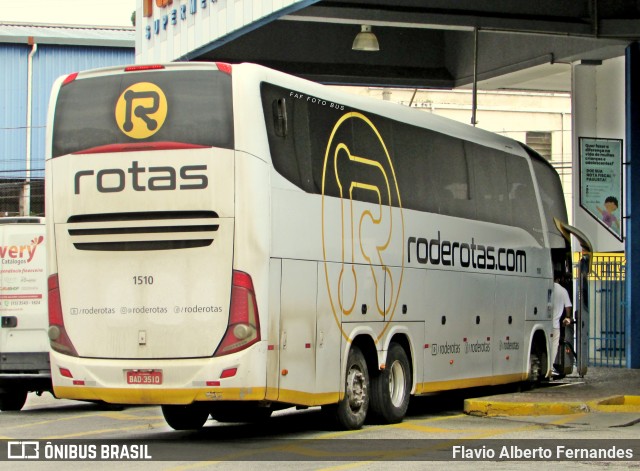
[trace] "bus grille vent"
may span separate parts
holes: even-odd
[[[213,242],[215,233],[219,228],[219,215],[212,211],[166,211],[164,212],[146,212],[76,215],[68,219],[68,233],[75,248],[79,250],[110,251],[137,251],[170,250],[210,246]]]

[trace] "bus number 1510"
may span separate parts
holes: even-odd
[[[133,279],[134,285],[151,285],[155,282],[153,276],[134,276]]]

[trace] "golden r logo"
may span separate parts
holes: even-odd
[[[162,90],[155,84],[147,82],[139,82],[127,88],[120,96],[117,102],[115,110],[115,116],[118,126],[123,133],[132,138],[137,139],[144,139],[151,136],[160,130],[166,119],[168,110],[166,97]]]
[[[381,337],[394,316],[402,283],[404,263],[404,224],[400,194],[391,157],[383,139],[375,125],[363,113],[351,112],[342,116],[334,126],[326,148],[322,177],[322,237],[326,284],[334,317],[346,339],[347,335],[342,328],[342,319],[355,313],[359,286],[367,281],[373,299],[365,303],[375,306],[378,319],[386,321]],[[329,196],[338,196],[339,200],[332,200]],[[363,151],[370,155],[362,156]]]

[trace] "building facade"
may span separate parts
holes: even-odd
[[[132,63],[134,59],[134,28],[86,27],[62,25],[6,23],[0,22],[0,83],[0,216],[31,215],[44,215],[44,179],[45,131],[49,99],[52,84],[59,76],[86,69]]]

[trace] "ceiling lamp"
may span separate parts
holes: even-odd
[[[361,30],[356,36],[353,42],[352,46],[352,50],[361,51],[379,51],[379,44],[377,39],[375,35],[371,30],[371,26],[367,25],[362,25]]]

